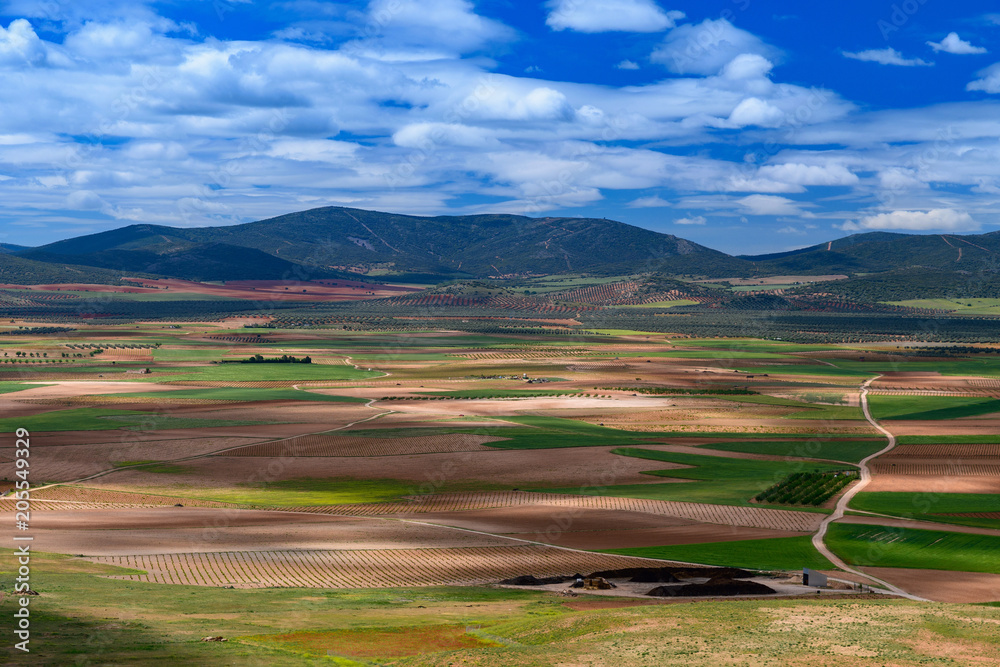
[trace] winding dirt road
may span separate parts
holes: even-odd
[[[868,465],[869,461],[890,451],[896,446],[896,437],[880,425],[871,415],[867,399],[870,383],[882,376],[877,376],[864,382],[860,391],[860,404],[867,421],[888,439],[887,447],[861,460],[859,464],[860,474],[859,482],[842,495],[837,503],[834,511],[821,523],[817,533],[813,535],[812,540],[814,547],[838,568],[873,581],[898,595],[912,600],[927,601],[926,599],[911,594],[889,583],[859,571],[849,566],[826,546],[823,540],[830,524],[844,517],[847,508],[852,498],[870,482],[871,474]]]

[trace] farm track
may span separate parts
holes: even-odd
[[[544,576],[630,567],[662,566],[663,561],[594,553],[531,544],[518,546],[324,551],[316,550],[249,551],[91,557],[90,561],[143,570],[146,574],[112,576],[113,579],[205,586],[233,586],[241,588],[288,587],[324,588],[376,588],[418,586],[484,584],[527,573]]]
[[[871,474],[867,462],[891,451],[897,445],[895,436],[879,424],[871,415],[867,399],[870,384],[879,377],[868,379],[862,384],[859,396],[859,400],[866,420],[889,440],[886,447],[866,457],[859,462],[860,478],[859,482],[850,486],[837,502],[833,513],[829,515],[822,521],[812,539],[813,546],[835,566],[845,571],[878,583],[894,593],[912,600],[927,601],[911,594],[887,582],[850,567],[827,547],[823,540],[830,524],[844,517],[845,512],[854,496],[871,482]]]

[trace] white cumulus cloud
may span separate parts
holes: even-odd
[[[673,220],[674,224],[683,225],[706,225],[707,221],[704,216],[693,216]]]
[[[973,81],[966,85],[966,89],[970,91],[979,90],[988,93],[995,94],[1000,93],[1000,62],[993,65],[978,72],[979,79]]]
[[[765,166],[758,171],[759,177],[784,183],[811,186],[842,186],[858,184],[859,179],[856,175],[842,165],[834,164],[822,165],[809,165],[798,163],[785,163],[785,164]]]
[[[668,207],[672,205],[669,202],[657,195],[654,196],[642,197],[629,202],[627,206],[630,208],[651,208]]]
[[[959,55],[983,54],[987,52],[987,48],[974,46],[969,42],[961,39],[956,32],[952,32],[939,42],[927,41],[926,43],[936,52],[942,52]]]
[[[596,33],[613,31],[646,33],[663,31],[675,26],[677,20],[684,18],[684,13],[677,11],[665,11],[652,0],[550,0],[546,3],[550,11],[545,23],[555,31],[570,30],[587,33]]]
[[[793,200],[781,196],[769,195],[755,194],[736,200],[745,213],[752,215],[797,215],[801,213],[798,203]]]
[[[891,230],[926,231],[947,231],[951,232],[974,231],[980,229],[980,225],[966,212],[949,209],[933,209],[926,211],[918,211],[900,210],[863,217],[857,221],[848,221],[839,227],[846,231]]]
[[[714,20],[708,19],[697,25],[687,24],[679,26],[670,31],[651,56],[652,61],[661,64],[674,73],[687,75],[694,74],[709,75],[717,73],[740,54],[756,54],[772,61],[781,53],[751,33],[736,27],[724,18]]]
[[[904,58],[900,52],[891,47],[881,49],[872,49],[855,52],[842,52],[845,57],[861,61],[874,62],[884,65],[904,66],[908,67],[917,66],[930,66],[934,64],[918,58]]]

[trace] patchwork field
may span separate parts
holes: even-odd
[[[961,376],[927,371],[928,362],[857,345],[809,345],[745,339],[685,339],[620,332],[565,337],[539,334],[483,335],[444,330],[407,334],[251,326],[257,321],[239,318],[178,328],[105,326],[75,332],[19,336],[8,350],[80,354],[92,344],[106,351],[49,369],[0,365],[0,424],[30,431],[31,530],[40,565],[35,580],[40,628],[61,621],[82,629],[140,591],[160,610],[213,593],[221,595],[201,620],[188,619],[170,630],[143,612],[105,632],[143,643],[147,628],[156,628],[150,651],[209,659],[253,655],[271,665],[306,660],[397,660],[433,663],[446,654],[498,665],[519,650],[530,665],[533,632],[562,637],[573,627],[617,628],[638,604],[655,610],[632,634],[677,627],[671,600],[659,602],[619,575],[612,591],[573,591],[568,583],[496,587],[500,581],[528,575],[548,577],[676,566],[693,586],[707,585],[709,568],[748,568],[787,600],[695,602],[689,613],[745,619],[746,627],[779,628],[791,618],[884,615],[900,627],[929,627],[923,619],[994,618],[990,608],[929,607],[922,599],[953,603],[1000,602],[1000,384],[1000,359],[977,354],[978,376],[958,357],[947,361]],[[16,442],[0,442],[0,520],[15,524]],[[293,603],[305,610],[280,625],[263,625],[246,610]],[[790,581],[805,567],[826,571],[836,585],[820,593]],[[991,640],[962,629],[955,651],[996,651]],[[227,646],[210,655],[191,638],[225,633]],[[867,636],[850,644],[866,658],[888,655]],[[329,286],[329,298],[348,298],[361,287]],[[762,652],[781,661],[800,654],[788,647]],[[899,637],[895,655],[925,655]],[[226,284],[235,293],[273,289],[263,285]],[[283,354],[313,363],[277,362]],[[66,600],[91,594],[94,605]],[[355,624],[350,609],[369,619]],[[11,586],[12,569],[0,575]]]

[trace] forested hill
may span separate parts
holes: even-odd
[[[162,256],[196,252],[207,244],[217,244],[214,254],[220,261],[240,248],[253,250],[277,260],[310,268],[310,276],[320,269],[329,271],[354,270],[432,274],[448,277],[470,277],[587,272],[615,274],[653,271],[704,276],[738,275],[750,269],[750,263],[677,237],[605,219],[575,218],[533,218],[503,214],[495,215],[419,217],[335,207],[326,207],[235,226],[183,229],[149,225],[135,225],[24,251],[23,256],[44,261],[73,256],[73,262],[103,267],[116,266],[161,273],[151,255]],[[173,274],[188,278],[189,268],[173,263]],[[248,265],[247,257],[237,257],[231,263],[234,268]],[[263,269],[268,267],[261,259],[249,263]],[[278,272],[289,267],[271,267]]]
[[[948,281],[955,276],[996,272],[1000,266],[1000,232],[977,235],[922,235],[879,232],[860,234],[793,251],[769,255],[734,257],[687,240],[603,218],[533,218],[506,214],[422,217],[327,206],[240,225],[186,229],[142,224],[35,247],[5,246],[0,255],[60,266],[95,267],[94,282],[108,279],[106,271],[125,271],[199,280],[260,279],[305,280],[363,274],[373,278],[400,279],[420,277],[423,282],[535,275],[568,274],[628,275],[655,274],[679,277],[719,278],[784,275],[846,274],[850,276],[933,270]],[[37,274],[40,266],[31,265],[31,271]]]
[[[950,271],[973,272],[998,266],[1000,258],[1000,232],[972,235],[939,234],[925,235],[878,232],[853,235],[831,242],[779,254],[740,257],[756,265],[758,271],[772,274],[871,273],[918,268],[932,268]]]

